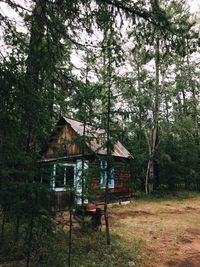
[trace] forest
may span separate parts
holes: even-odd
[[[109,207],[109,183],[112,178],[113,153],[115,145],[119,140],[131,154],[129,190],[132,196],[151,201],[157,197],[162,199],[166,195],[197,195],[200,190],[200,107],[199,103],[200,93],[200,20],[198,12],[192,12],[189,1],[182,0],[22,0],[0,0],[0,122],[0,266],[10,267],[50,266],[100,266],[104,267],[121,266],[150,266],[155,267],[160,265],[145,265],[142,254],[145,245],[136,239],[124,245],[122,236],[112,228],[112,211]],[[70,200],[64,213],[57,213],[49,207],[48,198],[49,186],[43,185],[38,181],[38,165],[51,141],[52,134],[59,128],[58,122],[63,115],[83,122],[84,128],[83,136],[76,142],[83,143],[88,141],[85,132],[87,125],[94,125],[105,130],[105,144],[107,164],[105,168],[106,176],[103,209],[105,223],[102,232],[91,230],[91,220],[82,214],[76,221],[76,208],[71,198],[74,187],[65,191]],[[86,153],[85,145],[82,145],[82,154]],[[86,177],[81,177],[83,190],[83,182]],[[85,164],[82,160],[82,171]],[[84,202],[82,195],[82,207]]]

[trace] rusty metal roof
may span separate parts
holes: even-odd
[[[99,128],[95,128],[95,126],[87,125],[86,124],[85,131],[85,135],[89,137],[90,141],[87,142],[88,147],[94,152],[100,155],[105,155],[107,154],[107,150],[105,146],[106,138],[106,131],[103,129]],[[114,144],[112,155],[118,157],[128,158],[132,158],[132,156],[126,148],[118,141],[118,142]],[[63,116],[64,119],[74,130],[77,133],[81,136],[83,136],[84,130],[84,125],[82,122]]]

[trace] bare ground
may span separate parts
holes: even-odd
[[[181,200],[149,201],[136,201],[126,206],[121,206],[110,208],[110,222],[111,230],[122,236],[127,242],[136,239],[140,239],[144,240],[144,248],[145,266],[150,267],[200,267],[200,197]]]

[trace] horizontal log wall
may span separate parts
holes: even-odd
[[[114,168],[114,173],[115,185],[113,189],[111,187],[109,190],[109,200],[112,201],[117,201],[126,197],[131,194],[128,186],[128,183],[130,179],[131,174],[130,173],[130,168],[127,162],[126,162],[119,159],[115,161]],[[98,159],[86,158],[89,159],[90,164],[88,175],[90,180],[91,180],[89,192],[89,201],[96,202],[102,202],[104,199],[104,194],[105,190],[100,188],[100,163]],[[53,210],[61,210],[66,209],[69,203],[69,196],[70,195],[65,192],[54,192],[50,193],[50,204]],[[63,163],[69,162],[67,161],[63,161]]]

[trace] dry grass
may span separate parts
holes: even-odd
[[[196,196],[196,197],[185,199],[176,199],[162,200],[136,201],[126,206],[110,208],[110,218],[111,228],[113,232],[118,234],[128,242],[134,239],[143,239],[145,244],[144,250],[145,266],[152,267],[200,267],[200,197]]]
[[[105,240],[105,225],[103,228],[103,233],[96,233],[92,231],[87,233],[81,233],[79,224],[73,222],[73,266],[82,266],[89,267],[94,266],[110,267],[114,266],[125,267],[131,266],[140,267],[200,267],[200,195],[186,198],[160,199],[137,200],[125,206],[123,205],[109,208],[110,223],[112,242],[111,246],[107,247]],[[55,238],[50,242],[47,240],[47,252],[43,247],[45,259],[45,264],[39,266],[56,267],[67,266],[67,246],[68,223],[69,219],[67,211],[62,214],[58,214],[54,221],[57,226],[58,234],[56,231]],[[14,263],[0,264],[0,267],[19,267],[24,266],[22,262],[12,262]],[[51,244],[51,249],[48,248]]]

